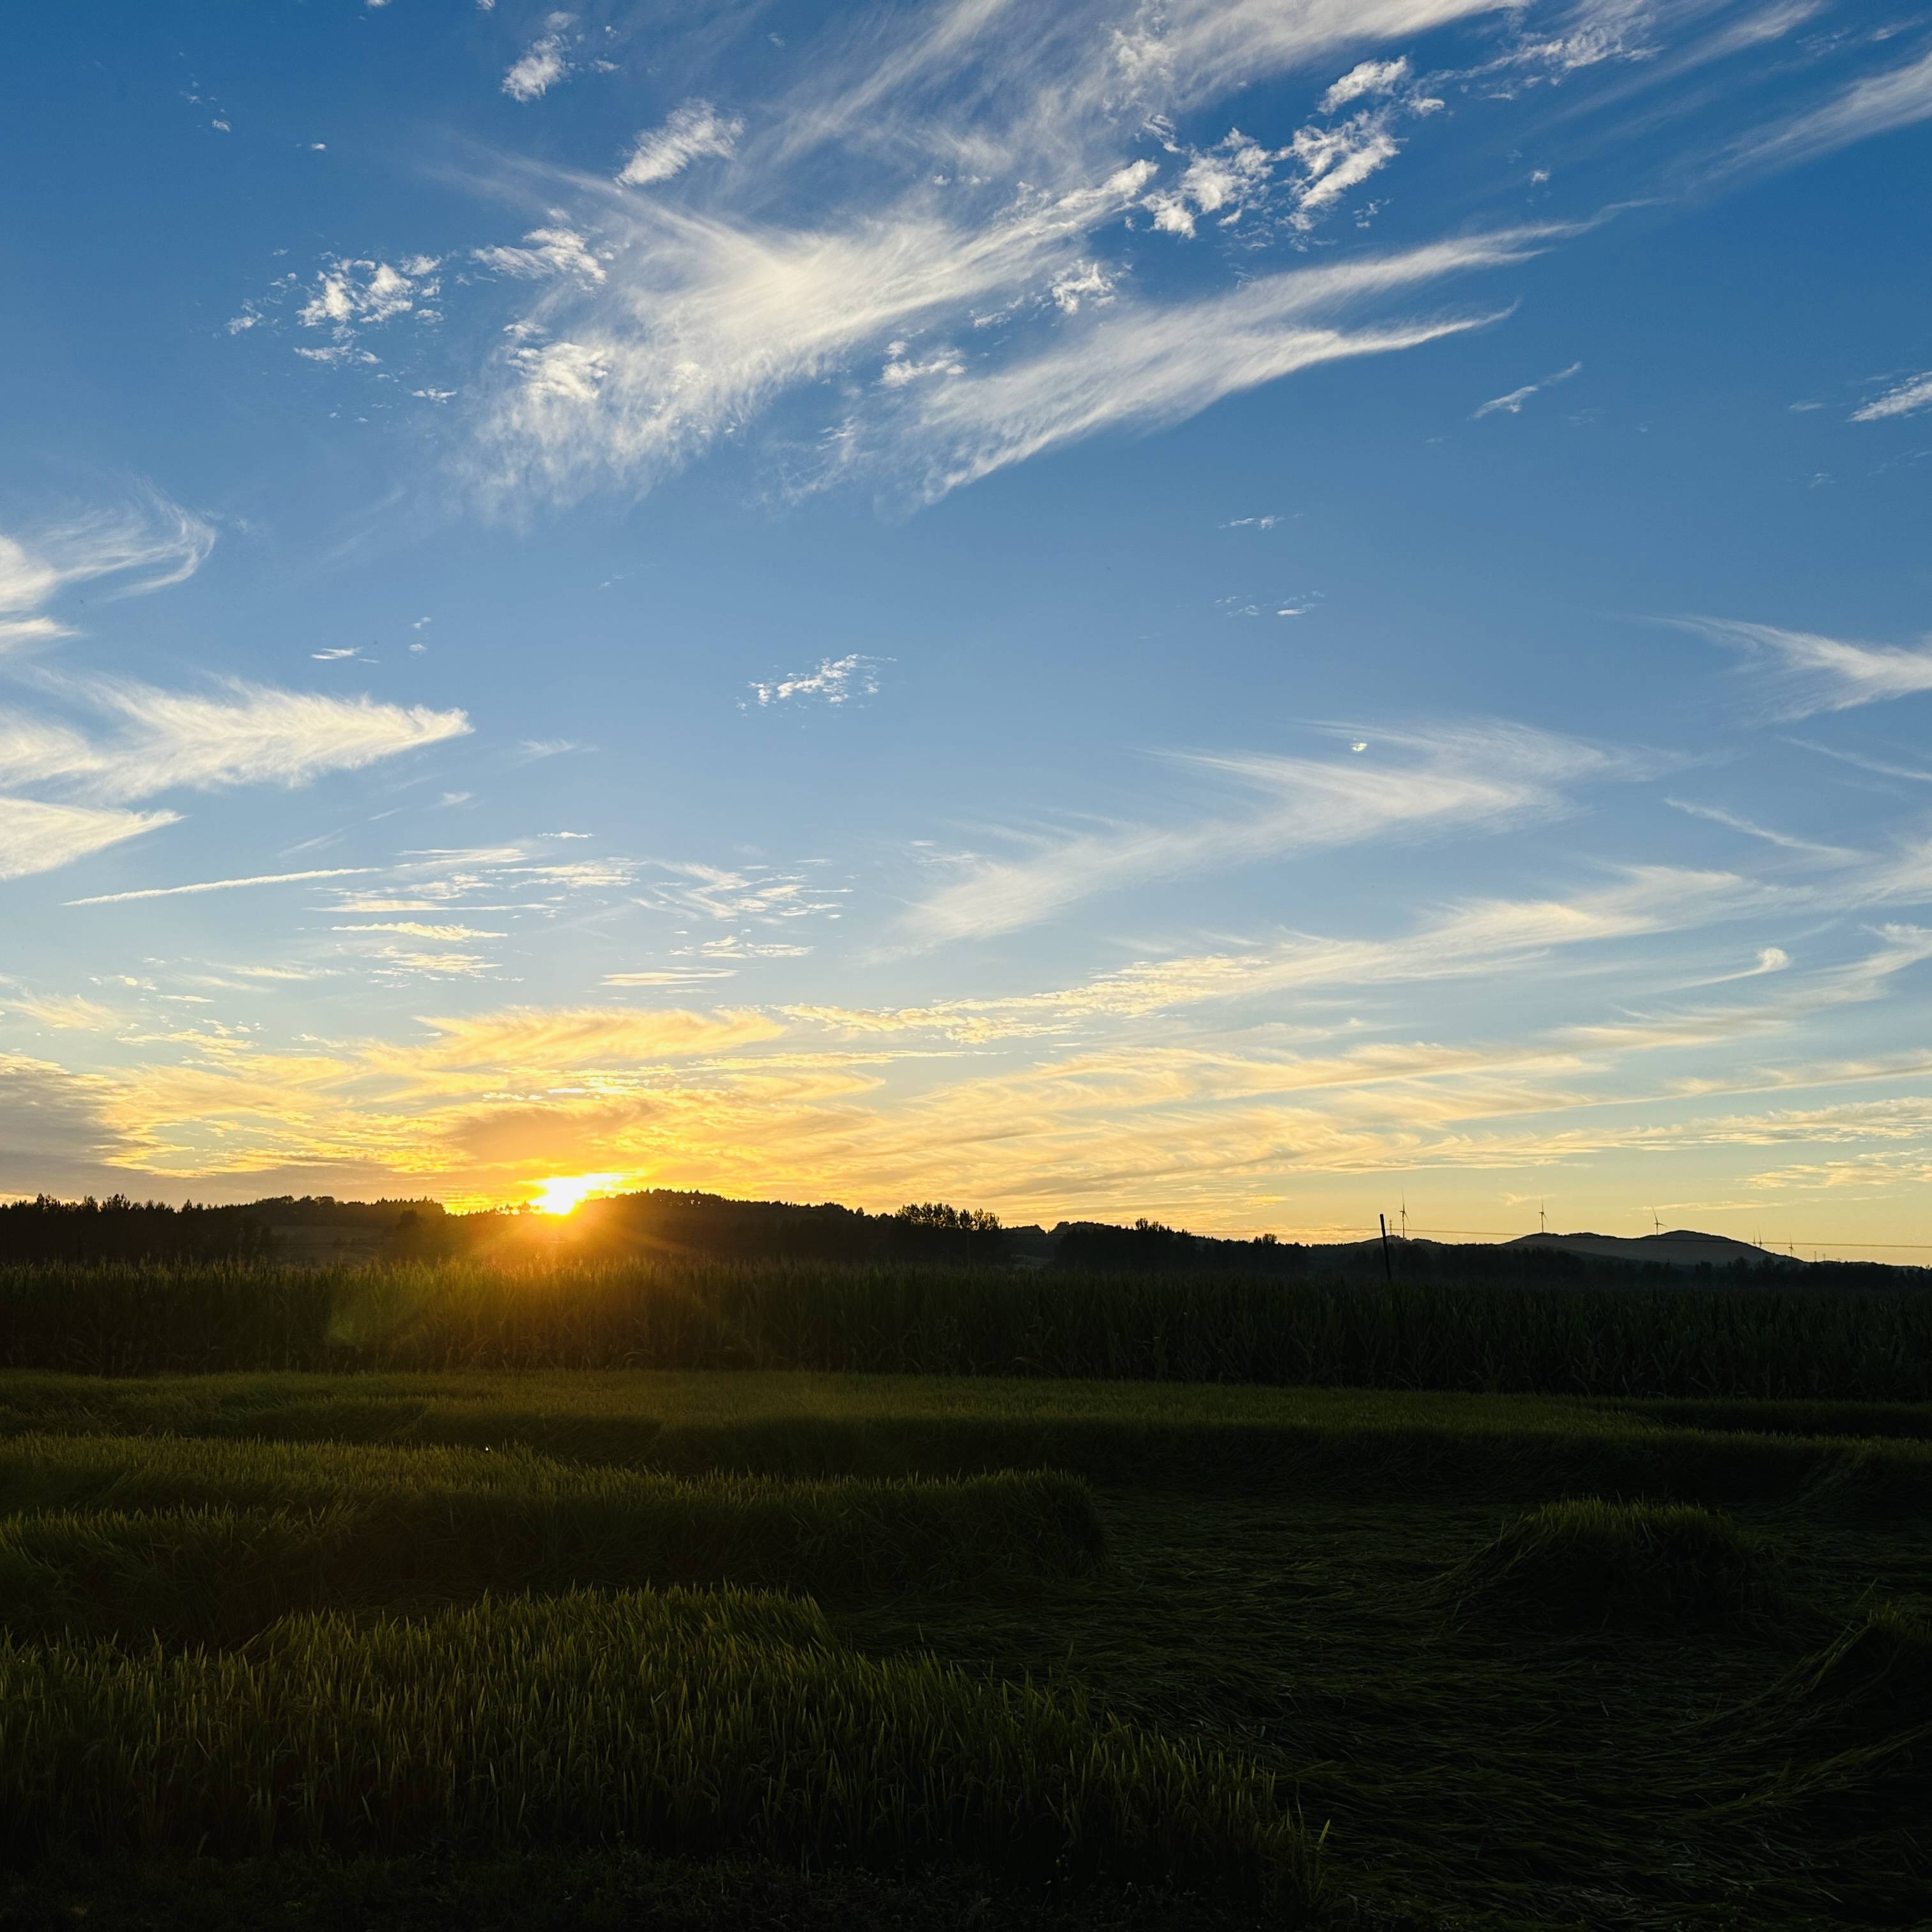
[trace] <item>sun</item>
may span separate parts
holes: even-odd
[[[624,1177],[615,1173],[598,1172],[563,1177],[549,1177],[535,1184],[536,1190],[531,1204],[541,1212],[558,1216],[568,1215],[584,1200],[597,1193],[607,1192]]]

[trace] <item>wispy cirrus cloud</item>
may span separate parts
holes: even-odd
[[[123,1016],[110,1008],[79,994],[38,994],[24,989],[10,993],[0,992],[0,1010],[8,1010],[51,1030],[90,1033],[106,1033],[122,1024]]]
[[[1879,776],[1904,780],[1916,784],[1932,784],[1932,769],[1872,756],[1869,754],[1832,746],[1810,740],[1792,737],[1789,742]]]
[[[110,579],[110,594],[122,596],[142,594],[182,582],[199,568],[213,548],[216,534],[212,524],[154,490],[143,488],[120,506],[47,520],[15,536],[0,531],[0,652],[12,646],[73,635],[71,626],[49,613],[48,607],[70,585]]]
[[[0,796],[0,879],[11,879],[55,870],[114,845],[176,822],[178,814],[168,811],[121,811]]]
[[[568,502],[602,484],[646,490],[793,393],[896,346],[872,400],[824,435],[820,462],[784,461],[794,488],[880,470],[926,496],[1096,428],[1174,420],[1238,390],[1342,355],[1394,352],[1470,323],[1373,316],[1304,326],[1312,284],[1292,291],[1284,279],[1161,305],[1132,299],[1113,250],[1136,226],[1184,239],[1198,220],[1226,224],[1262,210],[1286,233],[1334,209],[1396,152],[1395,118],[1432,111],[1406,57],[1355,61],[1319,95],[1319,116],[1274,148],[1240,130],[1198,146],[1174,129],[1220,93],[1392,38],[1506,10],[1498,0],[1309,0],[1287,11],[1252,0],[1187,0],[1125,24],[1097,4],[1029,14],[1004,0],[956,0],[857,28],[828,26],[806,76],[742,116],[694,95],[638,140],[612,188],[550,170],[538,190],[605,272],[596,286],[556,286],[521,318],[485,379],[474,472],[485,494],[507,508],[538,494]],[[788,220],[774,219],[770,182],[830,152],[848,170]],[[1404,258],[1438,276],[1477,265],[1480,243]],[[703,198],[629,190],[675,186],[700,158],[722,161]],[[1100,408],[1088,370],[1096,350],[1107,359],[1117,406]],[[1059,345],[1053,323],[1080,326]]]
[[[1666,620],[1678,628],[1737,650],[1768,669],[1766,703],[1772,716],[1788,720],[1914,695],[1932,688],[1932,646],[1910,647],[1855,641],[1746,621],[1686,616]]]
[[[460,923],[429,923],[412,921],[364,922],[351,925],[337,924],[331,929],[338,933],[393,934],[447,944],[502,938],[506,935],[501,931],[472,928]]]
[[[961,877],[932,891],[906,915],[905,934],[918,946],[1000,934],[1048,919],[1094,894],[1376,838],[1418,836],[1452,826],[1492,827],[1564,809],[1578,784],[1648,776],[1657,761],[1516,726],[1492,724],[1382,732],[1375,742],[1384,757],[1324,759],[1274,754],[1170,754],[1170,767],[1193,780],[1209,808],[1164,824],[1111,823],[1096,829],[1021,837],[1022,855],[1010,859],[975,859]]]
[[[599,982],[605,986],[616,988],[635,988],[671,986],[734,977],[737,969],[731,967],[694,967],[682,969],[647,969],[604,974]]]
[[[715,1052],[776,1038],[785,1030],[781,1022],[755,1012],[726,1008],[705,1014],[686,1010],[642,1011],[623,1006],[562,1009],[511,1008],[479,1016],[427,1018],[423,1022],[432,1036],[428,1043],[377,1057],[421,1067],[516,1069],[520,1072],[568,1071],[601,1064],[619,1065],[663,1057]]]
[[[662,876],[647,886],[636,902],[648,909],[725,922],[767,923],[826,915],[837,916],[843,907],[845,889],[826,886],[801,871],[779,871],[762,866],[728,868],[698,862],[660,862],[655,868]]]
[[[1851,862],[1860,856],[1849,848],[1807,839],[1765,826],[1744,814],[1723,807],[1672,797],[1664,801],[1674,809],[1702,819],[1784,850],[1834,862]]]
[[[1547,388],[1570,380],[1580,372],[1582,364],[1578,361],[1558,371],[1486,401],[1472,413],[1473,421],[1498,413],[1519,415],[1527,402]]]
[[[1360,229],[1376,212],[1366,184],[1454,87],[1470,106],[1612,64],[1670,76],[1777,42],[1812,11],[1811,0],[1749,8],[1700,0],[1667,10],[1643,0],[1576,0],[1528,10],[1514,0],[1181,0],[1123,16],[1095,0],[1029,10],[1009,0],[938,0],[936,4],[822,23],[805,61],[730,113],[695,92],[593,174],[506,159],[496,185],[544,220],[523,240],[468,250],[472,262],[538,287],[424,397],[472,396],[459,464],[486,502],[512,515],[608,488],[641,493],[789,404],[815,411],[820,384],[842,382],[851,405],[834,422],[776,421],[765,449],[780,496],[878,478],[916,502],[1108,428],[1158,426],[1323,361],[1414,348],[1481,319],[1390,314],[1393,284],[1344,318],[1270,312],[1290,289],[1250,261],[1166,301],[1156,254],[1213,226],[1251,255],[1270,244],[1306,249],[1312,224],[1352,208]],[[1737,154],[1799,156],[1914,118],[1931,71],[1924,61],[1852,81],[1834,100],[1738,145]],[[334,341],[302,352],[331,363],[374,361],[356,332],[422,304],[412,257],[388,267],[371,256],[329,286]],[[554,13],[503,83],[513,98],[533,100],[572,70],[575,18]],[[1257,82],[1304,76],[1313,107],[1272,128],[1250,113]],[[1460,23],[1490,57],[1432,74],[1420,38]],[[1511,414],[1564,370],[1484,406]],[[1240,92],[1243,125],[1230,128],[1214,106]]]
[[[892,215],[801,230],[693,214],[650,198],[627,196],[598,211],[609,274],[594,290],[555,290],[538,317],[540,340],[519,340],[503,354],[484,419],[485,488],[520,492],[530,480],[567,499],[606,481],[646,488],[704,451],[729,425],[760,416],[782,392],[827,374],[918,325],[1046,283],[1098,220],[1124,213],[1153,171],[1151,164],[1122,170],[1096,187],[1030,196],[980,228],[964,225],[944,213],[934,190],[924,190]]]
[[[1761,128],[1735,146],[1723,164],[1726,169],[1778,167],[1799,164],[1836,150],[1932,118],[1932,47],[1912,60],[1857,80],[1820,104],[1785,120]]]
[[[16,713],[0,715],[0,784],[65,783],[87,799],[112,804],[147,798],[172,789],[213,790],[260,782],[299,787],[328,772],[350,770],[466,734],[470,728],[464,713],[233,683],[221,695],[173,692],[128,681],[98,680],[53,686],[118,728],[98,738],[62,723]]]
[[[176,790],[215,790],[250,784],[304,784],[327,772],[351,770],[467,732],[464,715],[232,684],[222,696],[170,692],[124,680],[47,680],[47,687],[113,722],[116,728],[95,735],[61,720],[16,711],[0,713],[0,784],[10,795],[0,795],[0,878],[46,872],[176,821],[174,812],[116,809]],[[115,895],[134,898],[259,882],[251,880]],[[23,787],[40,796],[18,796]]]
[[[1192,416],[1226,397],[1323,362],[1406,350],[1484,326],[1496,317],[1484,313],[1394,321],[1360,320],[1364,308],[1396,291],[1528,258],[1542,236],[1519,232],[1430,245],[1403,254],[1326,267],[1285,270],[1220,296],[1184,303],[1137,305],[1109,312],[1105,328],[1058,338],[1033,356],[1014,360],[998,370],[916,392],[902,411],[868,427],[854,424],[833,444],[827,474],[856,465],[904,470],[918,497],[928,502],[1002,468],[1111,428],[1149,428]]]
[[[763,411],[779,394],[926,321],[1038,284],[1042,293],[1091,225],[1132,205],[1152,169],[1137,164],[1092,188],[1029,204],[976,233],[930,214],[850,232],[790,236],[728,230],[707,219],[634,217],[586,314],[556,321],[568,334],[508,350],[488,420],[491,489],[522,490],[532,477],[565,499],[607,480],[646,487],[704,451],[730,425]],[[1528,260],[1554,230],[1471,237],[1374,260],[1275,273],[1220,296],[1169,304],[1112,302],[1102,329],[1079,328],[976,374],[955,354],[930,362],[928,380],[889,382],[830,436],[804,486],[880,470],[905,476],[924,500],[1051,448],[1118,425],[1151,426],[1193,415],[1222,397],[1327,361],[1402,350],[1483,325],[1489,314],[1381,321],[1363,315],[1375,303],[1438,280]],[[902,353],[893,368],[921,368]],[[1055,304],[1077,320],[1087,310]]]
[[[68,901],[68,904],[77,906],[116,904],[318,880],[370,874],[385,869],[379,867],[362,866],[313,869],[277,874],[250,875],[123,891]],[[171,819],[173,814],[160,814],[164,820]]]
[[[969,1043],[1062,1031],[1092,1018],[1132,1018],[1208,1004],[1235,1004],[1294,992],[1397,985],[1527,968],[1556,952],[1721,922],[1780,902],[1782,895],[1732,872],[1654,866],[1629,868],[1610,883],[1565,898],[1468,900],[1420,921],[1411,932],[1385,939],[1358,940],[1297,933],[1230,950],[1137,962],[1072,986],[1017,996],[946,1000],[923,1006],[860,1010],[818,1004],[785,1006],[790,1017],[860,1034],[931,1032]]]

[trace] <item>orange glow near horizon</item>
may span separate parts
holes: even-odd
[[[532,1204],[542,1212],[557,1216],[567,1216],[586,1198],[609,1191],[625,1177],[612,1172],[598,1172],[570,1176],[548,1178],[536,1183]]]

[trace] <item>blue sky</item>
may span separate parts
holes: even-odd
[[[938,1195],[1022,1219],[1150,1214],[1216,1232],[1352,1232],[1405,1201],[1414,1228],[1697,1226],[1832,1250],[1932,1239],[1932,676],[1926,487],[1932,476],[1932,9],[1802,0],[1203,0],[1037,9],[992,0],[849,9],[267,0],[247,8],[101,6],[20,22],[0,92],[9,286],[0,350],[0,1192],[431,1193],[458,1203],[522,1200],[554,1175],[890,1205]]]

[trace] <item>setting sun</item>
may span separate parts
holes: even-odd
[[[609,1172],[565,1177],[552,1177],[538,1182],[532,1204],[544,1213],[561,1216],[568,1214],[591,1196],[609,1191],[623,1177]]]

